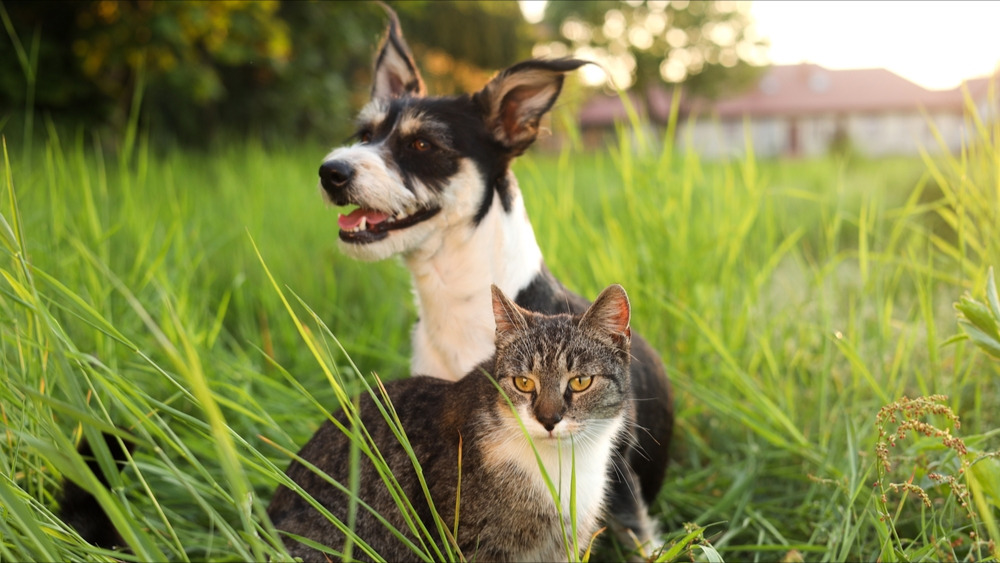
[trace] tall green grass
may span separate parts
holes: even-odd
[[[1000,445],[1000,381],[997,364],[961,338],[952,306],[962,295],[983,296],[988,266],[1000,264],[1000,125],[972,120],[975,138],[960,154],[919,159],[764,162],[752,156],[720,164],[625,134],[608,151],[526,155],[515,166],[537,236],[553,272],[572,288],[591,297],[611,282],[623,283],[632,298],[634,328],[662,352],[678,392],[674,463],[654,509],[666,540],[661,559],[720,556],[732,560],[929,560],[995,557],[1000,465],[986,454]],[[362,265],[336,253],[335,212],[322,205],[314,172],[327,146],[265,147],[245,139],[207,153],[153,153],[140,134],[118,151],[85,130],[67,134],[49,123],[34,145],[6,130],[0,191],[0,347],[2,446],[0,450],[0,557],[8,560],[159,559],[241,560],[280,557],[283,552],[262,511],[293,453],[342,398],[366,389],[358,373],[391,379],[408,373],[408,332],[414,317],[405,269],[395,261]],[[934,403],[958,416],[966,455],[934,438],[907,434],[887,448],[888,470],[880,462],[880,409],[909,397],[946,395]],[[123,533],[131,553],[109,553],[82,543],[55,515],[55,495],[64,476],[90,486]],[[82,434],[96,444],[100,432],[126,433],[139,443],[124,472],[109,471],[113,487],[102,493],[73,447]],[[931,474],[952,476],[970,489],[971,501]],[[889,485],[909,482],[927,493],[929,507],[912,490]],[[943,429],[945,420],[927,410],[926,420]],[[109,467],[111,455],[99,447],[97,457]]]
[[[758,162],[752,156],[723,165],[702,162],[695,154],[651,153],[622,135],[618,150],[574,160],[567,151],[555,175],[529,163],[528,206],[555,272],[589,294],[609,280],[624,283],[635,297],[634,327],[662,351],[679,389],[678,416],[680,439],[674,485],[664,488],[660,507],[671,530],[688,520],[715,529],[714,547],[736,559],[772,559],[797,552],[810,559],[960,558],[971,549],[967,531],[984,532],[960,510],[929,515],[909,506],[888,523],[904,530],[898,546],[883,542],[872,499],[874,426],[879,408],[904,396],[947,394],[947,405],[962,418],[961,432],[978,452],[997,450],[997,367],[953,336],[957,331],[952,305],[964,290],[982,294],[987,268],[1000,257],[1000,163],[997,156],[998,123],[983,125],[974,114],[969,121],[975,136],[961,154],[910,161],[825,160],[798,162]],[[959,461],[939,444],[920,442],[898,455],[920,459],[911,476],[930,489],[929,468],[959,470]],[[1000,482],[1000,466],[982,460],[995,486]],[[980,521],[987,521],[998,500],[994,495],[990,509],[980,506]]]

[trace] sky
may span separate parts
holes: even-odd
[[[769,57],[773,64],[815,63],[830,69],[840,69],[880,67],[888,69],[928,89],[948,89],[956,87],[965,79],[988,75],[998,68],[1000,61],[1000,2],[972,1],[822,1],[812,0],[799,2],[759,0],[751,3],[749,8],[759,35],[770,39]],[[522,2],[522,8],[529,20],[532,8],[537,11],[545,1]]]
[[[1000,62],[1000,2],[964,1],[853,2],[812,0],[806,2],[756,1],[749,6],[759,34],[771,40],[770,57],[773,64],[792,64],[809,61],[831,69],[884,67],[928,89],[947,89],[957,87],[962,80],[991,74]]]

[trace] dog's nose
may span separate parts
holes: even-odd
[[[354,175],[354,170],[351,165],[343,161],[335,160],[331,160],[323,163],[319,169],[319,174],[322,186],[331,195],[349,184]]]

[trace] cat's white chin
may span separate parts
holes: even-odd
[[[531,439],[535,444],[558,445],[562,445],[570,448],[574,439],[579,440],[579,436],[573,431],[558,428],[550,432],[543,429],[533,429],[528,432]]]
[[[554,447],[556,446],[571,447],[573,440],[573,436],[569,434],[557,435],[546,433],[542,434],[530,436],[536,445],[542,444]]]

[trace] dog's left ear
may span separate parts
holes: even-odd
[[[387,13],[390,20],[384,41],[375,62],[374,77],[372,88],[372,99],[389,99],[407,96],[414,97],[423,97],[426,93],[426,89],[409,48],[403,37],[398,18],[394,11],[385,4],[380,3]]]
[[[549,60],[530,60],[519,63],[504,70],[495,76],[476,96],[484,111],[488,129],[499,142],[510,149],[515,157],[523,151],[537,138],[540,118],[551,109],[561,90],[565,73],[577,69],[588,62],[575,59],[564,58]]]

